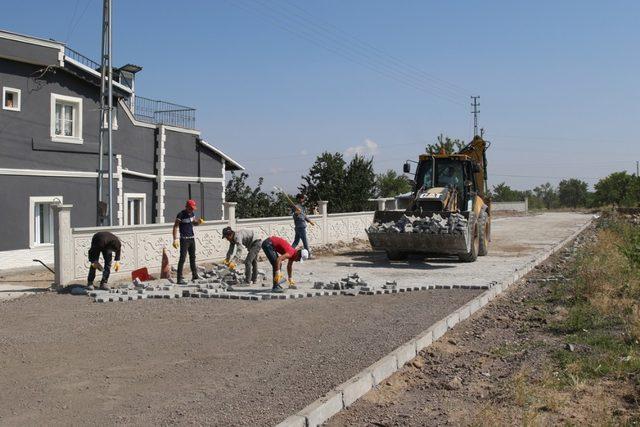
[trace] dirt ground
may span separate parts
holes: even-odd
[[[222,300],[150,300],[143,303],[95,304],[85,297],[43,293],[1,303],[0,368],[0,424],[27,425],[110,424],[116,423],[153,424],[274,425],[375,361],[479,293],[472,290],[437,290],[426,292],[368,297],[327,297],[315,299],[262,303]]]
[[[467,425],[625,425],[638,417],[638,408],[632,382],[606,380],[589,382],[575,377],[570,387],[558,387],[560,373],[552,369],[552,354],[561,351],[589,351],[585,348],[570,346],[563,336],[548,332],[547,323],[566,316],[562,308],[544,305],[550,290],[548,284],[569,273],[572,261],[569,249],[558,254],[468,320],[460,324],[378,388],[329,421],[328,426]],[[576,247],[589,238],[592,229],[572,244]],[[543,313],[553,313],[548,319]]]

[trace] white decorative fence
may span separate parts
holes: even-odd
[[[88,252],[93,234],[99,231],[109,231],[117,235],[122,243],[122,269],[115,277],[129,275],[131,271],[143,267],[148,267],[150,271],[156,271],[160,268],[163,247],[167,249],[171,263],[176,266],[178,258],[178,251],[172,247],[172,223],[131,226],[75,228],[70,227],[71,205],[60,205],[55,207],[54,225],[55,237],[54,257],[55,263],[55,281],[58,286],[85,282],[88,271]],[[295,237],[292,217],[241,219],[235,219],[235,203],[225,203],[225,220],[208,222],[196,228],[195,234],[198,262],[217,261],[223,259],[229,246],[228,241],[222,239],[222,229],[229,225],[235,229],[240,228],[253,229],[262,239],[276,234],[291,241]],[[327,202],[320,202],[320,215],[309,216],[317,225],[307,227],[308,242],[312,247],[337,242],[350,242],[355,238],[366,238],[365,230],[373,220],[373,212],[364,212],[333,214],[327,215]]]

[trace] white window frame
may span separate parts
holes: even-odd
[[[52,142],[57,142],[77,144],[82,144],[83,142],[82,134],[83,128],[83,116],[82,112],[83,108],[83,99],[79,97],[74,97],[52,93],[51,96],[50,127],[50,134]],[[55,135],[55,121],[56,104],[58,101],[69,104],[75,104],[74,108],[78,114],[74,117],[73,130],[74,136]]]
[[[49,247],[53,246],[53,243],[46,243],[42,244],[35,241],[36,236],[35,217],[34,211],[36,203],[63,203],[63,196],[33,196],[29,197],[29,248],[44,247]],[[52,218],[52,224],[53,222],[53,216]]]
[[[21,111],[21,90],[16,88],[7,87],[3,87],[2,98],[2,107],[4,110],[13,111]],[[5,105],[6,97],[6,92],[10,92],[14,94],[14,96],[17,96],[17,107],[15,107],[16,103],[14,98],[14,107],[8,107]]]
[[[141,212],[140,210],[141,218],[140,225],[146,224],[146,193],[125,193],[124,196],[124,213],[123,211],[124,217],[124,222],[123,220],[124,225],[128,226],[135,225],[129,223],[129,219],[128,204],[129,200],[141,200]]]

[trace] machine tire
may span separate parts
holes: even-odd
[[[486,256],[488,253],[488,246],[489,224],[487,212],[483,212],[480,217],[478,221],[478,229],[479,241],[478,256]]]
[[[386,251],[387,258],[391,261],[399,261],[406,260],[408,256],[406,253],[398,251]]]
[[[471,243],[471,249],[469,253],[459,255],[459,260],[463,262],[472,262],[476,261],[478,254],[480,243],[479,228],[480,230],[480,222],[477,220],[474,229],[474,234],[473,239]]]

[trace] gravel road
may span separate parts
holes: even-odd
[[[95,304],[85,297],[41,293],[0,303],[0,424],[159,424],[272,425],[297,411],[477,295],[481,290],[433,290],[405,294],[353,297],[327,297],[290,301],[251,302],[220,300],[153,300],[130,303]],[[399,267],[404,281],[411,275],[422,284],[424,280],[450,282],[499,280],[535,254],[567,236],[588,219],[586,215],[565,213],[502,219],[494,224],[492,254],[473,264],[450,263],[451,268],[425,268],[415,261]],[[373,257],[353,261],[377,275],[387,275],[392,266],[370,269]],[[325,262],[336,267],[337,259],[329,257],[308,263],[317,278]]]

